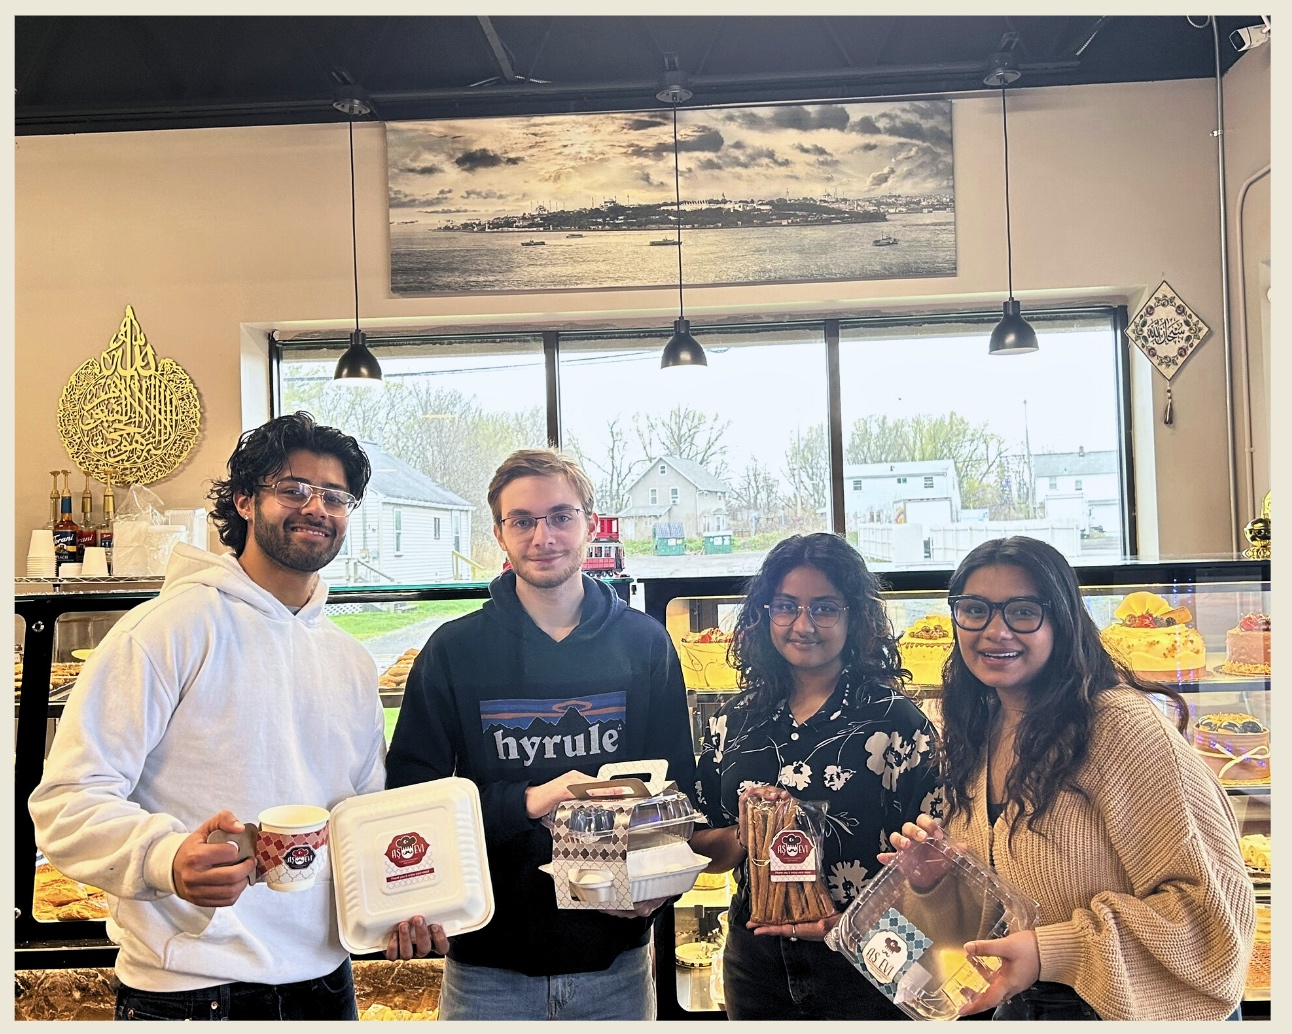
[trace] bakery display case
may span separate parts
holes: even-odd
[[[1217,559],[1167,562],[1129,561],[1114,565],[1076,568],[1085,602],[1106,644],[1146,680],[1167,682],[1182,694],[1189,707],[1188,738],[1226,789],[1240,829],[1242,847],[1260,908],[1256,945],[1244,1003],[1244,1015],[1251,1019],[1269,1016],[1269,914],[1272,885],[1269,850],[1271,781],[1269,644],[1271,623],[1270,562]],[[736,675],[726,663],[726,650],[743,597],[744,578],[724,577],[649,580],[642,583],[646,611],[665,624],[682,660],[697,754],[710,717],[736,690]],[[936,724],[940,723],[941,670],[954,642],[946,591],[951,571],[883,571],[885,603],[906,668],[913,674],[908,691]],[[675,966],[657,968],[659,1018],[722,1018],[721,1006],[694,975],[696,958],[712,957],[722,946],[717,917],[725,913],[731,890],[697,890],[683,897],[658,924],[657,944],[675,943]],[[714,952],[688,945],[714,943]]]
[[[83,663],[117,620],[158,593],[162,579],[19,579],[15,579],[15,966],[16,970],[112,966],[117,951],[105,935],[106,902],[101,891],[62,876],[38,852],[26,800],[39,782],[57,725]],[[438,585],[332,589],[327,606],[329,617],[358,636],[377,663],[388,740],[403,700],[404,682],[413,659],[435,626],[478,606],[489,596],[487,582]],[[631,594],[630,580],[607,579],[626,601]]]

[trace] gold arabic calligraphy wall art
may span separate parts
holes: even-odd
[[[180,364],[171,358],[158,358],[142,329],[130,304],[114,338],[99,358],[87,360],[71,376],[63,389],[58,408],[58,432],[71,458],[81,470],[102,481],[110,477],[114,484],[148,484],[166,476],[180,465],[196,441],[202,416],[197,388]]]

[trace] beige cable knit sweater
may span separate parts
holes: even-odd
[[[1224,1020],[1240,1002],[1255,928],[1255,900],[1238,845],[1239,832],[1223,788],[1191,746],[1147,697],[1131,689],[1120,688],[1099,694],[1089,753],[1077,779],[1090,800],[1065,790],[1032,834],[1023,824],[1009,845],[1008,834],[1013,805],[992,826],[988,823],[985,766],[980,767],[970,791],[974,798],[969,812],[951,818],[945,832],[992,862],[996,871],[1039,903],[1040,980],[1069,984],[1106,1020]]]

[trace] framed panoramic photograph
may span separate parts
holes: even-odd
[[[396,294],[656,287],[678,283],[678,189],[686,286],[955,276],[957,255],[950,100],[847,103],[678,110],[678,188],[674,180],[673,110],[388,123],[387,136],[392,292]]]

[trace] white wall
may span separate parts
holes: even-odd
[[[198,506],[243,429],[263,419],[265,396],[257,344],[270,327],[322,325],[344,331],[352,317],[347,143],[344,125],[20,137],[15,142],[16,375],[15,550],[22,560],[30,528],[46,521],[48,469],[68,465],[54,422],[59,394],[71,371],[107,346],[129,302],[158,353],[179,360],[199,387],[204,409],[202,434],[184,466],[152,488],[171,506]],[[1189,81],[1018,90],[1010,100],[1010,143],[1015,292],[1024,305],[1075,300],[1137,304],[1164,276],[1212,328],[1222,325],[1212,81]],[[690,319],[761,313],[842,315],[999,305],[1005,290],[999,97],[986,91],[953,103],[959,274],[952,278],[696,289],[687,293]],[[566,325],[588,320],[637,325],[658,321],[664,336],[674,316],[675,295],[668,290],[408,297],[390,296],[383,127],[364,123],[355,132],[362,312],[367,325],[418,323],[484,327]],[[1164,549],[1175,554],[1224,551],[1230,543],[1223,352],[1215,338],[1202,345],[1174,381],[1176,421],[1172,428],[1144,419],[1136,433],[1153,439],[1153,480],[1166,500],[1188,496],[1189,506],[1162,505],[1157,520]],[[1227,100],[1233,185],[1251,174],[1239,168],[1268,160],[1268,66],[1247,71],[1245,57],[1228,78],[1242,83]],[[1267,214],[1248,206],[1248,237],[1268,237]],[[1160,416],[1165,383],[1154,376],[1152,405]]]

